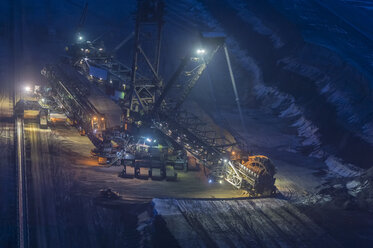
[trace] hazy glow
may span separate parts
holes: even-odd
[[[197,49],[197,51],[196,51],[198,55],[204,55],[206,52],[206,50],[202,49]]]

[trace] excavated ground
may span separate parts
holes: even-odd
[[[246,120],[252,128],[249,142],[255,146],[256,151],[262,151],[273,159],[278,168],[277,185],[283,194],[281,199],[240,200],[224,201],[164,200],[165,211],[158,211],[168,217],[153,216],[153,208],[150,203],[153,197],[195,197],[200,198],[239,197],[242,193],[234,190],[226,184],[209,186],[201,173],[179,173],[179,182],[156,181],[118,178],[119,167],[103,168],[88,154],[92,146],[87,137],[81,137],[75,129],[68,127],[56,127],[49,131],[40,131],[35,124],[29,124],[26,128],[27,141],[34,158],[28,170],[30,206],[30,226],[31,246],[46,247],[135,247],[152,245],[162,247],[182,245],[175,231],[179,230],[181,235],[192,227],[195,233],[190,244],[212,245],[216,244],[214,232],[220,233],[223,238],[222,244],[234,244],[236,238],[246,245],[294,247],[298,244],[317,247],[323,244],[366,247],[372,247],[371,232],[373,226],[371,214],[354,209],[350,210],[328,204],[326,195],[318,195],[315,187],[327,179],[327,175],[316,172],[325,170],[325,164],[296,152],[300,139],[288,123],[258,110],[247,109]],[[25,37],[31,37],[25,44],[23,57],[27,61],[26,68],[38,75],[42,64],[53,59],[58,46],[62,52],[67,37],[71,37],[64,27],[72,26],[81,9],[67,5],[71,22],[67,25],[66,13],[60,16],[61,28],[56,28],[58,41],[50,42],[48,34],[40,32],[39,24],[32,29],[25,24],[23,30]],[[170,73],[163,72],[162,75],[170,75],[176,63],[168,58],[171,53],[176,61],[181,50],[194,43],[184,37],[187,29],[191,35],[197,28],[209,26],[200,23],[198,14],[193,19],[183,14],[199,12],[195,1],[166,1],[175,3],[165,18],[173,25],[173,38],[164,43],[164,47],[171,47],[170,51],[165,53],[165,67],[170,67]],[[287,90],[293,90],[302,86],[302,92],[308,93],[308,85],[297,85],[298,80],[288,81],[295,73],[274,74],[271,67],[278,62],[270,58],[273,49],[268,45],[269,41],[251,31],[250,35],[239,39],[241,45],[251,51],[259,63],[268,58],[270,62],[261,64],[266,79],[279,78],[286,83],[272,82],[276,86],[292,86]],[[222,13],[233,18],[219,19],[232,36],[241,36],[243,27],[252,28],[242,22],[231,8],[215,8],[215,1],[207,1],[218,17]],[[108,201],[97,198],[99,189],[108,187],[120,193],[122,200]],[[326,127],[330,126],[329,115],[325,114],[319,122],[326,123]],[[314,98],[307,106],[321,106],[324,110],[323,102],[313,105],[320,98]],[[237,116],[228,111],[228,115],[233,115],[231,123],[239,123]],[[115,25],[99,22],[105,30]],[[168,209],[177,208],[173,215],[167,215]],[[48,24],[53,29],[53,22],[46,22],[43,18],[42,25]],[[184,39],[184,43],[177,42],[177,34]],[[348,147],[355,146],[355,142],[344,142]],[[24,23],[30,20],[31,15],[23,17]],[[287,199],[299,203],[295,208]],[[368,154],[356,147],[350,151],[358,150],[362,154]],[[123,9],[117,8],[120,13],[121,21],[123,16]],[[182,24],[175,22],[182,18]],[[290,50],[284,49],[285,56]],[[313,119],[319,118],[309,113]],[[117,30],[128,28],[120,26]],[[222,92],[227,93],[225,85]],[[186,42],[188,46],[179,46]],[[341,149],[341,153],[349,149]],[[179,220],[183,226],[177,225]],[[34,12],[26,11],[28,15]],[[339,142],[328,142],[334,144]]]
[[[30,239],[31,246],[41,247],[119,247],[125,245],[131,247],[139,247],[143,239],[138,230],[138,215],[149,209],[151,200],[156,197],[162,197],[219,198],[243,197],[242,191],[236,190],[226,184],[209,184],[201,171],[197,172],[179,172],[177,182],[134,179],[125,179],[118,177],[121,167],[112,167],[108,168],[98,165],[97,158],[91,157],[90,152],[93,146],[87,137],[81,136],[75,128],[67,126],[56,126],[51,129],[40,129],[36,123],[28,122],[25,127],[27,153],[29,157],[27,167]],[[107,200],[99,197],[99,190],[109,188],[120,193],[120,200]]]
[[[184,247],[218,245],[254,246],[269,247],[273,245],[287,247],[302,243],[307,247],[314,247],[318,244],[325,244],[325,247],[346,247],[355,241],[365,248],[370,246],[369,233],[360,235],[357,231],[358,218],[370,219],[370,214],[330,206],[329,198],[317,193],[317,186],[321,187],[320,183],[310,183],[310,176],[319,181],[321,176],[317,174],[318,165],[313,170],[301,171],[306,169],[300,165],[312,164],[312,159],[288,152],[288,160],[277,160],[276,152],[272,154],[279,170],[277,185],[282,194],[275,198],[259,199],[213,200],[217,198],[238,198],[245,196],[242,191],[235,190],[229,184],[217,185],[208,184],[202,172],[179,172],[178,182],[158,181],[135,179],[124,179],[117,176],[122,168],[118,166],[106,168],[98,165],[96,158],[91,157],[89,151],[93,146],[87,137],[80,136],[76,129],[68,126],[57,126],[47,131],[38,129],[35,123],[25,129],[35,142],[30,148],[42,152],[37,157],[43,156],[43,160],[33,159],[39,165],[34,165],[31,174],[34,181],[34,190],[32,201],[35,205],[31,209],[36,212],[34,231],[39,234],[33,244],[51,244],[57,241],[65,240],[65,244],[69,245],[74,243],[85,246],[98,247],[109,244],[115,247],[125,244],[136,246],[163,246],[167,244]],[[98,197],[99,189],[110,188],[120,193],[121,200],[105,200]],[[49,227],[48,232],[55,235],[47,235],[44,241],[40,241],[44,231],[40,230],[40,224]],[[341,229],[336,227],[343,224],[351,232],[344,236]],[[251,134],[254,142],[262,134],[256,129]],[[54,199],[54,201],[37,200],[38,195]],[[373,223],[365,220],[363,227],[372,227]],[[273,123],[268,119],[267,125],[273,129]],[[286,139],[293,139],[290,134]],[[265,125],[261,128],[265,131]]]

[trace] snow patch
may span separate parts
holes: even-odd
[[[266,105],[275,110],[280,110],[280,114],[278,116],[281,118],[292,118],[297,117],[297,119],[291,126],[296,128],[299,136],[303,138],[302,143],[303,146],[309,146],[313,147],[313,151],[309,155],[313,157],[321,158],[324,153],[320,150],[321,142],[319,138],[318,129],[312,122],[308,120],[303,116],[302,111],[296,104],[294,98],[288,94],[282,93],[275,88],[262,85],[263,84],[259,84],[254,87],[254,92],[257,98],[262,100],[266,102],[265,106]]]
[[[333,175],[341,177],[356,177],[361,175],[362,174],[362,170],[351,164],[345,164],[339,159],[335,157],[330,155],[325,161],[325,163],[327,166],[329,170]]]
[[[307,205],[311,205],[323,203],[330,202],[332,199],[333,198],[329,195],[315,194],[313,194],[307,197],[300,198],[297,203],[300,204]]]
[[[308,120],[301,116],[292,126],[297,128],[299,136],[304,137],[304,139],[302,143],[304,146],[310,146],[319,147],[321,143],[319,139],[319,135],[317,134],[318,128],[315,126]]]
[[[355,180],[351,181],[346,184],[346,188],[349,190],[350,190],[359,186],[360,184],[360,182]]]
[[[342,87],[340,81],[333,80],[332,78],[314,66],[308,65],[295,58],[286,57],[277,62],[278,65],[283,65],[284,69],[291,71],[310,79],[315,82],[320,94],[326,97],[327,101],[335,106],[338,114],[341,118],[345,119],[347,124],[363,139],[373,145],[373,127],[369,127],[369,124],[365,123],[366,117],[373,114],[372,110],[367,110],[361,102],[360,99],[356,99],[349,91],[348,93],[349,87],[343,87],[343,83],[348,86],[350,82],[342,82]]]
[[[297,104],[291,103],[291,105],[286,109],[282,111],[281,112],[279,116],[282,118],[288,117],[292,117],[297,116],[301,114],[301,111],[298,106],[295,105]]]
[[[349,194],[354,197],[357,197],[359,193],[363,191],[365,188],[369,187],[369,183],[368,180],[366,180],[363,182],[361,182],[357,180],[355,180],[348,182],[346,185],[347,191],[348,189],[348,194]]]

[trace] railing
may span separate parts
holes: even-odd
[[[28,240],[29,236],[27,219],[28,221],[28,215],[27,192],[27,181],[25,167],[25,157],[24,134],[24,123],[22,117],[18,117],[15,124],[16,126],[16,136],[17,136],[16,140],[17,146],[16,145],[17,150],[16,154],[17,168],[17,174],[18,178],[17,180],[18,208],[18,243],[20,248],[28,247]]]

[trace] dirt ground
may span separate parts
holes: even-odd
[[[122,178],[118,177],[119,172],[124,168],[120,166],[105,167],[98,164],[97,158],[91,156],[90,151],[93,146],[87,137],[79,136],[75,128],[69,127],[59,127],[51,130],[55,140],[62,143],[61,156],[66,154],[71,162],[68,167],[73,177],[80,184],[77,193],[92,195],[96,193],[102,188],[111,188],[120,193],[121,197],[125,200],[149,202],[154,198],[170,197],[179,198],[233,198],[246,196],[244,191],[234,189],[229,183],[218,184],[209,184],[202,170],[185,172],[183,171],[176,171],[178,174],[176,182],[161,180]]]
[[[339,244],[324,230],[317,225],[297,208],[286,200],[273,198],[267,198],[265,199],[246,199],[223,201],[225,200],[185,200],[163,199],[154,199],[155,210],[157,214],[161,215],[170,231],[182,247],[339,247]]]
[[[196,233],[193,242],[202,246],[215,243],[214,232],[218,232],[224,240],[218,244],[237,242],[236,238],[241,240],[244,244],[255,243],[267,248],[276,243],[282,247],[294,246],[291,229],[303,234],[296,238],[297,242],[307,244],[306,247],[314,247],[318,242],[328,244],[332,247],[349,247],[356,242],[361,247],[369,247],[372,243],[370,230],[373,224],[370,220],[371,214],[357,211],[350,211],[328,206],[318,198],[316,191],[309,187],[309,192],[302,191],[309,183],[301,181],[314,171],[310,170],[305,171],[303,166],[296,167],[292,166],[303,159],[293,154],[293,160],[279,160],[276,164],[280,167],[277,184],[282,194],[275,198],[259,200],[215,200],[219,198],[241,198],[245,196],[242,191],[236,190],[228,184],[209,184],[201,171],[197,172],[178,172],[177,182],[119,178],[118,173],[123,169],[119,166],[106,167],[98,165],[97,159],[91,156],[90,150],[94,147],[86,136],[80,136],[75,128],[63,125],[41,130],[36,123],[27,123],[25,127],[26,142],[31,160],[28,173],[30,224],[30,243],[39,247],[81,247],[122,247],[144,247],[168,244],[187,247],[188,242],[177,235],[188,229],[185,223]],[[122,199],[111,201],[98,198],[99,189],[110,188],[119,193]],[[165,200],[166,211],[162,213],[154,204],[153,198]],[[177,213],[168,214],[167,208],[173,209],[177,207]],[[229,233],[225,232],[227,225],[233,225],[227,229],[237,228]],[[245,237],[245,232],[256,235],[249,237]],[[313,161],[303,160],[305,164]],[[318,239],[313,239],[316,232]],[[346,230],[349,235],[343,235]],[[182,207],[178,206],[181,201]],[[205,204],[210,199],[210,203]]]
[[[319,242],[327,247],[348,247],[355,242],[366,248],[371,244],[370,233],[358,227],[360,217],[368,220],[371,214],[327,207],[325,199],[317,193],[328,175],[317,175],[320,168],[327,168],[321,161],[299,154],[293,150],[299,142],[293,133],[289,131],[278,138],[279,133],[284,130],[289,130],[285,125],[262,113],[267,122],[259,125],[255,118],[245,118],[252,128],[248,134],[250,142],[256,144],[256,150],[269,154],[278,169],[276,184],[281,193],[278,197],[259,200],[234,200],[246,196],[243,191],[237,190],[227,183],[219,184],[209,184],[202,170],[195,172],[177,171],[178,178],[177,182],[136,179],[126,179],[118,177],[121,166],[108,167],[99,165],[97,159],[90,154],[90,150],[94,147],[88,138],[80,135],[75,128],[64,125],[58,125],[42,131],[36,124],[30,124],[24,128],[31,142],[32,167],[31,171],[32,203],[31,232],[35,232],[30,244],[36,244],[40,247],[47,247],[51,244],[60,243],[62,247],[104,247],[109,246],[118,247],[124,244],[131,247],[163,246],[168,243],[177,246],[188,247],[192,244],[202,247],[217,244],[242,244],[266,247],[276,246],[287,247],[302,244],[306,247],[315,247]],[[120,193],[120,200],[110,201],[98,198],[100,189],[109,188]],[[273,143],[273,139],[260,139],[270,128],[277,143]],[[163,199],[163,213],[153,199]],[[364,220],[364,229],[372,227],[373,223]],[[44,201],[41,196],[53,197],[54,201]],[[182,233],[191,231],[194,237],[187,237]],[[343,235],[343,230],[348,230],[349,235]],[[231,225],[230,232],[225,231],[227,226]],[[167,212],[176,208],[177,212]],[[251,218],[242,219],[243,215]],[[257,117],[259,113],[251,113]],[[304,236],[296,236],[297,232]],[[213,201],[222,198],[226,200]]]
[[[138,230],[140,215],[145,212],[145,222],[151,218],[151,200],[156,197],[191,198],[225,198],[242,197],[242,191],[236,190],[226,183],[222,184],[209,184],[201,171],[197,172],[178,172],[178,178],[176,182],[133,179],[126,179],[118,177],[118,173],[123,169],[119,166],[107,167],[99,166],[97,160],[90,155],[90,150],[94,147],[86,136],[80,136],[75,128],[63,125],[50,128],[46,130],[40,129],[36,123],[26,123],[25,127],[27,155],[27,176],[29,211],[30,242],[31,246],[44,247],[95,247],[139,247],[145,239]],[[99,190],[106,188],[110,188],[120,194],[121,199],[112,201],[99,198]]]

